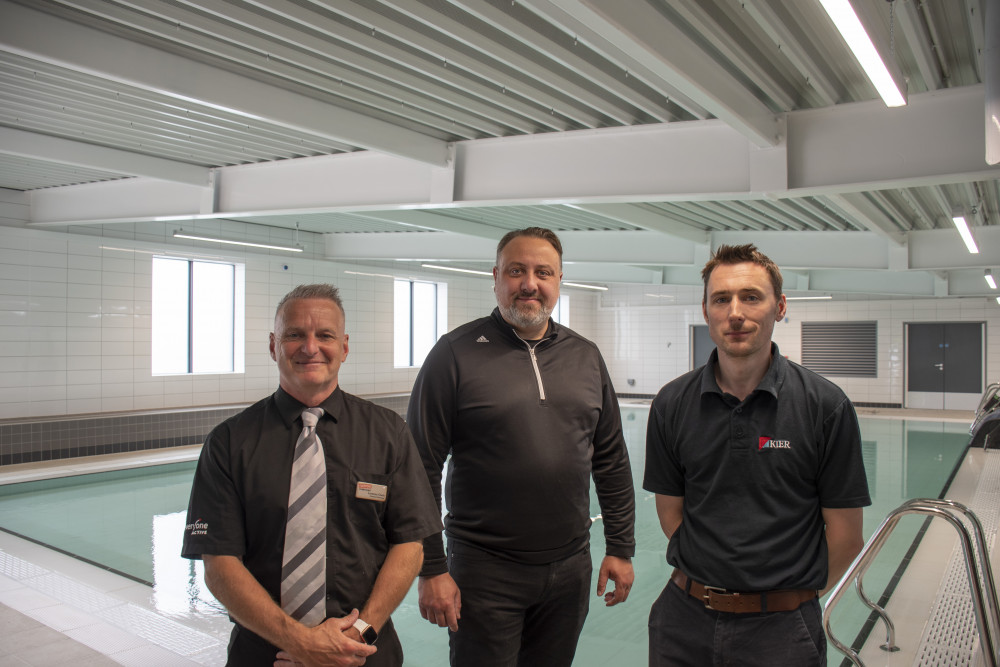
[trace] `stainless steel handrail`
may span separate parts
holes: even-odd
[[[1000,382],[995,382],[990,384],[984,392],[982,396],[975,412],[976,416],[978,416],[988,402],[1000,388]]]
[[[1000,382],[996,382],[990,384],[984,392],[982,396],[975,412],[973,421],[969,428],[969,432],[974,438],[979,429],[989,416],[995,412],[1000,406],[1000,401],[994,403],[990,409],[986,409],[993,399],[998,397],[1000,393]],[[988,434],[984,439],[984,449],[986,445]]]
[[[830,642],[856,666],[865,667],[856,651],[840,642],[832,633],[831,622],[833,610],[853,580],[863,602],[881,618],[887,628],[887,641],[881,648],[888,651],[898,650],[895,644],[895,629],[885,610],[870,600],[863,591],[862,579],[900,519],[908,514],[921,514],[945,519],[957,530],[964,554],[985,667],[997,667],[1000,660],[996,648],[996,638],[1000,630],[1000,607],[981,522],[969,508],[955,501],[934,499],[912,499],[891,512],[877,529],[832,591],[825,605],[823,617],[824,627]],[[969,529],[956,514],[961,514],[971,523],[975,534],[975,547]],[[982,574],[976,558],[982,563]]]

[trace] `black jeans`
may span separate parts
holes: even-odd
[[[727,613],[710,610],[670,581],[652,607],[649,618],[649,667],[826,667],[826,639],[822,626],[822,614],[818,599],[810,600],[792,612]]]
[[[589,609],[592,568],[589,548],[558,562],[542,565],[526,565],[497,557],[465,544],[449,542],[448,557],[450,573],[460,590],[462,606],[458,632],[450,633],[451,667],[569,667],[572,663],[580,633]]]

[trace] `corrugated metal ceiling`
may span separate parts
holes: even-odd
[[[754,136],[754,113],[762,110],[777,115],[877,99],[874,90],[815,0],[435,0],[216,0],[210,3],[179,0],[0,0],[0,21],[21,7],[262,83],[435,140],[452,142],[660,124],[681,126],[718,118]],[[213,169],[360,151],[363,143],[334,140],[291,124],[122,82],[92,67],[41,59],[0,41],[0,127]],[[903,187],[879,183],[833,198],[821,193],[786,198],[630,201],[637,215],[654,215],[693,231],[869,231],[873,227],[850,211],[870,210],[884,230],[910,231],[948,227],[953,208],[977,209],[976,225],[1000,225],[998,178],[990,177]],[[910,94],[981,85],[984,76],[981,0],[854,0],[905,76]],[[577,231],[638,230],[641,226],[566,203],[487,203],[437,209],[436,215],[501,231],[532,224]],[[129,172],[8,153],[0,142],[0,187],[25,191],[129,177]],[[284,211],[246,219],[259,224],[329,233],[419,232],[422,223],[404,224],[405,210],[383,219],[303,208],[302,214]],[[663,34],[658,53],[643,48],[643,17]],[[86,45],[97,55],[101,43]]]

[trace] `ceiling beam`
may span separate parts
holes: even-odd
[[[985,163],[983,125],[986,91],[981,84],[909,96],[906,107],[888,108],[879,100],[787,113],[788,187],[798,195],[821,191],[832,186],[846,192],[853,182],[853,191],[1000,179],[1000,166],[991,167]]]
[[[407,227],[417,228],[422,230],[444,232],[487,239],[495,244],[504,234],[504,230],[489,226],[437,214],[432,211],[380,211],[376,212],[357,212],[350,215],[376,220],[387,221]]]
[[[570,206],[573,208],[652,231],[665,234],[696,243],[705,244],[709,242],[709,233],[693,227],[682,222],[634,204],[582,204]]]
[[[572,15],[604,40],[714,115],[759,147],[775,146],[780,140],[780,131],[775,114],[751,93],[745,85],[717,64],[680,26],[673,23],[646,0],[618,0],[611,2],[596,0],[521,0],[544,14],[547,5],[553,5]]]
[[[435,166],[447,166],[448,151],[446,142],[296,93],[154,48],[4,0],[0,0],[3,16],[0,26],[0,49],[45,62],[172,97],[229,111],[251,119],[259,119],[340,142],[413,160]]]
[[[107,171],[126,176],[143,176],[161,180],[208,187],[210,169],[196,165],[75,141],[7,127],[0,127],[0,153]]]
[[[454,168],[437,167],[377,152],[363,151],[217,168],[217,208],[206,210],[200,197],[178,198],[173,188],[157,196],[158,186],[143,179],[128,179],[108,188],[119,196],[91,197],[77,186],[39,190],[35,202],[58,199],[60,205],[32,211],[32,221],[49,224],[126,221],[156,214],[128,193],[132,189],[165,204],[160,214],[241,218],[291,214],[392,211],[454,207],[550,205],[600,206],[593,211],[693,243],[705,243],[704,236],[643,208],[622,204],[749,201],[807,196],[824,197],[847,218],[900,244],[900,228],[860,193],[874,189],[956,184],[972,180],[994,183],[1000,176],[1000,167],[986,167],[982,160],[982,86],[911,96],[908,108],[888,110],[878,102],[839,106],[831,110],[789,113],[789,141],[773,148],[760,149],[723,122],[715,120],[484,139],[452,144]],[[942,126],[969,125],[960,131]]]
[[[825,198],[830,206],[838,210],[841,214],[857,223],[866,229],[879,235],[898,245],[902,245],[905,239],[904,233],[901,228],[897,225],[877,207],[862,193],[849,193],[841,195],[830,195]]]

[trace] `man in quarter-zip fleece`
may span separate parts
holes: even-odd
[[[440,497],[443,464],[451,456],[445,488],[447,559],[440,533],[424,541],[425,559],[418,586],[421,615],[432,623],[449,628],[452,666],[570,666],[588,608],[592,573],[589,545],[591,518],[589,486],[593,476],[603,521],[607,553],[598,573],[597,592],[609,606],[625,601],[634,578],[630,559],[634,553],[634,491],[618,403],[604,362],[596,345],[548,317],[558,298],[562,253],[558,238],[549,230],[531,228],[511,232],[500,241],[494,275],[498,308],[489,316],[463,325],[441,338],[426,359],[412,390],[407,417],[436,497]],[[613,591],[604,592],[608,579],[616,583]]]

